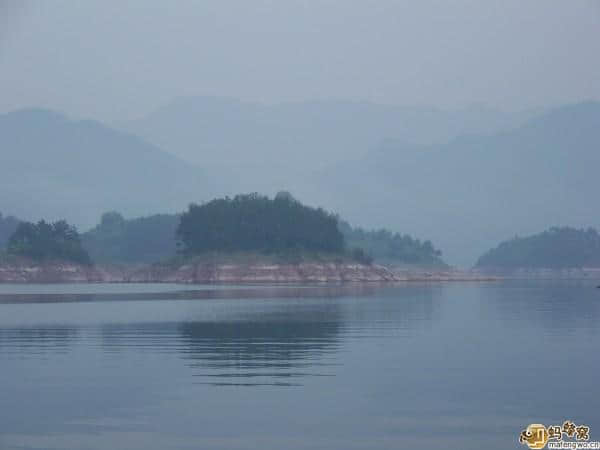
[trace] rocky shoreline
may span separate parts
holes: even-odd
[[[310,262],[277,264],[273,263],[242,263],[234,264],[205,262],[185,264],[180,266],[160,265],[89,266],[59,262],[40,264],[22,262],[18,264],[0,264],[0,283],[189,283],[221,283],[225,284],[244,283],[286,283],[363,282],[439,281],[481,281],[498,279],[493,276],[453,270],[432,271],[428,270],[390,268],[375,264],[371,265],[343,262]]]

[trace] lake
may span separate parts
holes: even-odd
[[[590,440],[600,440],[600,420],[598,379],[600,338],[600,291],[593,282],[506,281],[479,283],[448,283],[345,286],[278,286],[86,285],[0,285],[0,449],[328,449],[396,449],[405,448],[494,449],[527,448],[518,443],[518,435],[529,423],[561,424],[568,419],[591,427]]]

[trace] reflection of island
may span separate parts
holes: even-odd
[[[337,349],[340,324],[339,317],[318,317],[314,316],[288,319],[267,318],[259,321],[219,322],[195,322],[183,324],[180,329],[187,348],[183,356],[188,361],[190,366],[200,371],[195,375],[207,377],[211,384],[275,384],[284,385],[293,384],[289,379],[297,379],[307,376],[324,375],[332,352]]]
[[[74,344],[87,335],[93,339],[84,345],[96,347],[98,338],[104,353],[138,353],[174,355],[182,360],[197,382],[218,385],[292,385],[305,383],[309,377],[333,375],[340,344],[345,340],[400,332],[409,336],[419,332],[423,326],[427,326],[440,314],[440,295],[444,289],[438,285],[414,284],[398,288],[385,284],[263,288],[249,287],[234,289],[213,287],[203,290],[169,292],[82,294],[62,295],[62,302],[96,302],[94,309],[107,313],[100,325],[63,327],[55,325],[42,325],[27,327],[0,328],[0,352],[37,353],[51,349],[69,351]],[[161,305],[139,309],[139,313],[129,318],[119,316],[123,308],[136,308],[135,301],[146,298],[156,300],[172,298],[178,302],[163,301]],[[6,302],[59,302],[61,294],[24,294],[18,300],[6,297]],[[171,315],[161,320],[151,311],[164,310]],[[122,306],[114,301],[131,300]]]
[[[232,311],[227,303],[217,305],[216,316],[223,319],[205,320],[201,317],[188,322],[160,322],[105,325],[101,328],[104,351],[116,352],[136,347],[178,354],[186,363],[199,383],[218,385],[277,385],[286,386],[300,384],[303,377],[330,375],[328,368],[333,362],[332,358],[338,347],[343,320],[339,303],[305,299],[300,301],[266,302],[259,307],[237,303],[237,307]],[[215,314],[214,306],[205,312]]]

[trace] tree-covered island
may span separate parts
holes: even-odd
[[[370,230],[354,227],[323,209],[305,206],[286,192],[281,192],[272,199],[257,194],[241,195],[231,198],[216,199],[203,204],[194,204],[183,214],[158,214],[126,220],[119,212],[106,212],[96,227],[82,234],[83,245],[96,263],[148,263],[170,260],[177,254],[178,259],[219,254],[221,260],[235,257],[239,259],[241,253],[274,257],[279,256],[286,260],[343,258],[367,264],[374,262],[381,264],[439,267],[445,266],[440,253],[429,241],[421,241],[405,234],[394,233],[385,229]]]
[[[3,251],[8,256],[26,258],[34,262],[62,261],[89,265],[93,262],[107,268],[128,267],[154,265],[175,268],[190,264],[234,264],[241,265],[270,264],[327,263],[371,266],[373,262],[386,265],[410,265],[426,267],[444,266],[440,253],[431,243],[382,229],[375,231],[354,228],[334,214],[323,209],[305,205],[286,192],[280,192],[273,198],[255,193],[219,198],[200,204],[192,204],[182,214],[159,214],[129,219],[114,211],[104,213],[98,225],[80,235],[75,228],[64,221],[50,223],[42,220],[37,223],[21,222],[11,217],[2,217],[0,231],[4,232],[6,244]]]

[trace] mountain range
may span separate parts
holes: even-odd
[[[459,135],[488,133],[513,128],[535,114],[535,111],[508,113],[485,107],[474,107],[457,111],[445,111],[429,107],[406,107],[344,100],[310,101],[269,105],[219,97],[186,97],[179,98],[139,119],[116,125],[122,129],[142,137],[186,160],[203,165],[240,165],[251,166],[266,162],[312,169],[362,155],[375,143],[385,138],[395,138],[419,144],[443,143]]]
[[[417,145],[391,140],[385,141],[363,158],[331,166],[314,177],[313,190],[331,194],[324,201],[353,221],[360,220],[370,226],[379,223],[393,224],[406,232],[427,236],[443,249],[449,260],[470,264],[490,245],[518,234],[529,234],[554,225],[593,226],[600,222],[600,214],[595,208],[596,194],[600,189],[600,179],[596,173],[600,164],[600,103],[588,102],[558,108],[534,118],[512,130],[486,135],[460,137],[443,144]]]
[[[52,111],[37,109],[28,109],[0,115],[0,147],[2,155],[0,174],[2,185],[0,192],[0,211],[28,220],[65,218],[84,227],[94,225],[103,211],[116,209],[128,215],[143,215],[158,211],[180,211],[191,201],[202,201],[211,197],[210,186],[206,174],[200,169],[133,135],[112,129],[98,122],[89,120],[72,120],[64,115]]]
[[[425,108],[404,108],[355,102],[315,102],[266,106],[225,99],[194,98],[178,100],[138,121],[110,126],[91,120],[75,120],[53,111],[30,109],[0,115],[0,149],[2,153],[0,212],[29,220],[65,218],[84,228],[94,225],[103,211],[116,210],[128,217],[183,210],[190,201],[200,202],[221,195],[255,191],[272,194],[278,190],[289,190],[303,202],[333,210],[356,225],[372,228],[384,227],[434,242],[450,263],[470,265],[488,248],[517,234],[528,234],[553,226],[596,227],[600,216],[593,206],[600,184],[595,173],[600,162],[600,102],[586,102],[537,112],[505,113],[480,108],[451,113]]]

